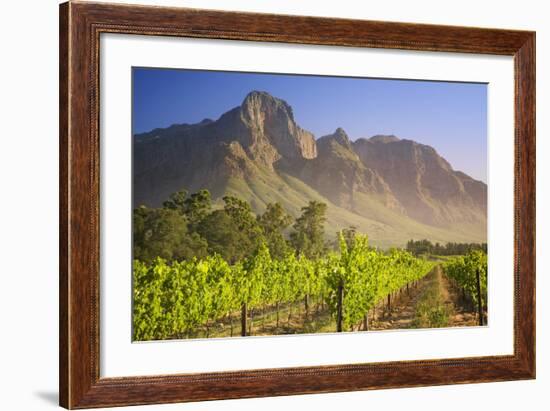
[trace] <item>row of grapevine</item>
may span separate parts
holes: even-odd
[[[342,237],[340,241],[340,253],[331,253],[323,258],[313,260],[290,253],[282,259],[272,259],[266,245],[261,245],[255,255],[231,266],[219,256],[169,263],[159,258],[149,265],[134,261],[134,323],[133,334],[134,340],[149,340],[184,337],[198,327],[209,327],[214,321],[241,310],[241,334],[246,335],[247,314],[253,310],[301,301],[305,302],[307,312],[309,298],[324,300],[337,320],[339,330],[348,329],[362,320],[371,308],[389,294],[422,277],[430,271],[434,263],[413,257],[410,253],[400,250],[385,253],[369,248],[366,236],[357,235],[349,246]]]
[[[467,255],[456,257],[444,264],[444,270],[446,275],[454,281],[469,297],[478,308],[479,323],[483,326],[483,310],[487,303],[487,254],[479,250],[472,250]]]
[[[333,313],[340,314],[342,325],[337,328],[342,329],[348,329],[364,319],[366,323],[368,312],[383,299],[407,285],[425,276],[433,267],[433,263],[413,256],[404,250],[393,250],[388,253],[384,253],[368,247],[368,241],[366,236],[357,236],[351,246],[346,243],[343,238],[340,238],[340,255],[331,255],[327,260],[327,273],[328,294],[326,297]]]

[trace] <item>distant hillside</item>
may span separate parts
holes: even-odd
[[[196,124],[181,124],[136,135],[134,139],[134,205],[159,206],[171,193],[184,188],[192,192],[204,188],[209,189],[215,201],[229,193],[248,200],[256,213],[261,213],[269,202],[279,202],[295,217],[309,200],[315,199],[328,204],[327,234],[333,236],[336,231],[352,225],[369,235],[373,244],[383,247],[403,246],[408,239],[428,238],[433,241],[479,242],[486,241],[487,185],[453,169],[450,164],[431,147],[393,136],[376,136],[351,142],[343,129],[339,128],[332,134],[315,140],[313,135],[296,124],[291,105],[264,92],[252,91],[241,105],[230,110],[214,121],[208,119]]]

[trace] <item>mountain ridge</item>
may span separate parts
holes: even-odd
[[[229,110],[215,120],[206,119],[196,124],[178,124],[134,135],[134,192],[133,205],[159,206],[171,193],[184,188],[192,192],[207,187],[215,201],[228,193],[250,200],[255,212],[261,213],[268,202],[285,200],[283,193],[293,198],[296,204],[285,201],[292,214],[297,214],[302,206],[306,205],[309,197],[317,195],[328,203],[333,217],[328,223],[330,229],[340,229],[358,223],[372,228],[370,234],[374,243],[399,246],[404,240],[387,240],[387,233],[400,227],[413,239],[415,235],[433,232],[432,240],[486,240],[487,185],[455,169],[432,147],[392,135],[377,135],[352,141],[341,126],[334,133],[317,138],[297,124],[292,107],[285,101],[262,91],[251,91],[240,105]],[[372,224],[379,223],[375,231]]]

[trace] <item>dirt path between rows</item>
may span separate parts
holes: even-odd
[[[439,264],[414,286],[397,293],[391,300],[391,310],[389,311],[386,302],[376,307],[369,325],[369,330],[376,330],[399,329],[432,327],[437,326],[453,327],[477,325],[477,317],[474,311],[463,300],[460,292],[444,274]],[[439,309],[439,321],[434,325],[427,325],[422,319],[423,310],[428,312]]]
[[[425,291],[429,284],[428,277],[433,276],[433,271],[414,285],[410,286],[408,292],[406,289],[401,292],[395,297],[391,299],[391,310],[388,312],[387,302],[376,307],[374,311],[374,318],[369,325],[369,330],[404,329],[411,328],[415,317],[416,307],[418,301]]]

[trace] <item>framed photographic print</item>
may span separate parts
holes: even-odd
[[[535,36],[534,32],[198,10],[194,9],[67,2],[60,7],[60,404],[68,409],[527,379],[535,378]]]

